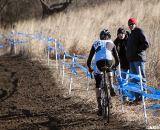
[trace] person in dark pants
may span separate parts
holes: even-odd
[[[114,68],[118,66],[119,64],[119,59],[118,54],[116,50],[116,48],[112,40],[111,41],[111,36],[110,32],[106,29],[105,29],[100,32],[100,39],[95,41],[92,46],[90,52],[87,62],[87,65],[90,73],[94,72],[93,71],[93,67],[91,66],[91,62],[94,55],[95,55],[95,60],[96,66],[100,72],[101,70],[102,72],[101,67],[106,66],[110,68],[107,71],[109,72],[110,84],[113,86],[110,89],[110,94],[111,96],[115,96],[117,94],[114,92],[113,83],[113,77],[111,68],[114,66]],[[101,100],[100,85],[101,85],[102,77],[100,74],[95,74],[96,88],[96,95],[98,108],[97,115],[101,116],[102,115],[102,111]],[[114,62],[114,58],[115,60],[115,65]]]
[[[117,33],[117,37],[114,41],[114,43],[116,46],[117,51],[120,59],[120,67],[122,72],[128,72],[129,70],[129,63],[126,56],[126,52],[127,40],[129,35],[129,31],[128,33],[123,27],[119,27],[121,28],[118,28]],[[123,79],[127,79],[128,78],[128,74],[122,73],[121,72],[121,76]],[[123,96],[123,101],[126,101],[127,98],[124,94],[124,92],[122,92]]]
[[[127,48],[126,55],[129,62],[130,68],[130,72],[134,74],[139,74],[139,66],[141,71],[142,77],[143,85],[146,85],[146,80],[145,69],[146,55],[146,51],[148,47],[149,49],[149,43],[145,35],[143,30],[141,28],[137,27],[137,20],[134,18],[130,18],[128,21],[128,26],[131,31],[131,33],[128,38],[127,44]],[[133,92],[132,94],[136,97],[135,102],[142,101],[142,96],[140,94],[136,93]],[[131,81],[136,83],[140,82],[135,79]]]

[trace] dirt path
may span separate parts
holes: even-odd
[[[68,92],[69,83],[66,77],[65,82],[66,84],[62,85],[59,78],[59,74],[54,67],[47,67],[43,61],[36,59],[27,59],[20,57],[16,57],[2,56],[0,59],[0,130],[65,130],[99,130],[116,129],[121,130],[128,129],[145,129],[143,122],[143,114],[141,110],[141,106],[129,106],[125,105],[125,113],[122,113],[120,103],[117,95],[113,100],[114,109],[112,109],[111,120],[111,124],[106,124],[101,118],[96,116],[95,111],[96,113],[95,96],[93,84],[87,93],[85,84],[78,84],[79,81],[74,82],[72,92],[69,96]],[[154,121],[155,125],[159,121],[159,117],[155,117],[157,121]],[[150,120],[154,120],[151,117]]]

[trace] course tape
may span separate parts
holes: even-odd
[[[160,109],[160,104],[154,104],[156,105],[147,106],[146,109]]]
[[[7,45],[4,44],[0,44],[0,48],[3,48]]]
[[[147,86],[142,86],[137,83],[135,83],[129,82],[129,81],[119,77],[116,77],[119,85],[114,85],[114,87],[116,90],[120,90],[121,89],[123,93],[122,94],[123,96],[127,96],[128,97],[130,101],[134,101],[136,97],[134,96],[133,92],[135,92],[141,94],[143,96],[144,96],[145,99],[149,98],[151,99],[160,100],[160,90],[158,90],[158,89]],[[148,106],[147,109],[152,108],[160,108],[160,105],[151,105],[153,106]],[[129,74],[129,75],[132,79],[133,77],[135,78],[139,77],[138,78],[140,77],[137,75],[131,74],[130,76],[130,73],[126,73]],[[143,92],[142,89],[145,90],[147,90],[147,94],[144,90]]]
[[[78,59],[86,59],[87,57],[88,56],[78,55],[74,55],[72,56],[66,52],[62,44],[63,43],[61,43],[55,39],[51,37],[49,37],[41,32],[40,33],[30,34],[23,32],[18,32],[14,33],[12,32],[8,32],[7,35],[9,36],[6,36],[0,37],[0,41],[2,40],[6,40],[11,44],[25,44],[29,42],[26,40],[16,40],[12,38],[16,35],[28,37],[30,37],[37,40],[43,41],[43,42],[48,44],[48,50],[51,51],[59,50],[63,52],[64,56],[67,58],[71,58],[73,59],[71,64],[68,64],[64,63],[64,66],[69,67],[71,68],[71,72],[75,75],[78,76],[78,72],[76,71],[76,67],[78,67],[82,70],[84,71],[85,75],[91,78],[91,77],[90,73],[89,73],[87,68],[78,63]],[[131,93],[130,92],[130,91],[138,93],[142,95],[147,98],[150,98],[160,100],[160,90],[158,90],[154,88],[146,86],[143,86],[143,89],[145,89],[149,91],[150,93],[148,94],[143,91],[141,91],[141,86],[137,84],[128,82],[128,81],[121,78],[117,78],[117,80],[119,84],[118,86],[115,86],[115,89],[119,90],[121,88],[124,93],[124,95],[128,96],[130,100],[135,100],[135,96]],[[137,75],[125,72],[120,72],[129,75],[129,80],[134,78],[135,79],[139,80],[142,78],[138,75]],[[56,48],[49,45],[50,43],[54,43],[55,41],[57,44]],[[0,48],[2,48],[6,46],[5,44],[0,44]],[[94,64],[92,64],[93,68],[94,68],[97,66]]]
[[[54,47],[50,46],[48,46],[48,51],[55,51],[56,49]]]

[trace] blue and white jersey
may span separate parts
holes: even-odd
[[[95,55],[92,60],[93,73],[94,72],[96,74],[101,74],[101,71],[97,68],[95,59]]]
[[[96,53],[95,56],[95,58],[96,62],[100,60],[106,59],[109,60],[113,60],[112,51],[112,50],[114,47],[115,46],[112,40],[98,40],[94,42],[93,45],[94,48]]]

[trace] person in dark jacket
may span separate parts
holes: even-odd
[[[129,36],[127,43],[127,48],[126,55],[130,65],[130,71],[134,74],[139,74],[139,66],[142,74],[143,85],[146,85],[145,67],[146,57],[146,51],[148,47],[149,49],[149,43],[145,35],[143,30],[141,28],[137,27],[137,20],[135,18],[131,18],[128,20],[128,24],[130,31],[131,29],[131,34]],[[141,95],[137,93],[133,93],[135,96],[136,97],[135,102],[137,101],[141,101],[142,100],[142,96]],[[134,78],[133,82],[137,83],[139,82],[135,79]]]
[[[124,72],[128,72],[129,70],[129,63],[126,56],[126,51],[127,41],[129,34],[128,30],[127,32],[123,27],[119,27],[121,28],[118,28],[117,33],[117,37],[114,41],[114,43],[116,46],[117,51],[119,56],[120,62],[121,73],[122,71],[121,76],[123,79],[128,79],[128,77],[129,75]],[[124,101],[128,100],[127,99],[127,95],[126,97],[124,93],[122,90],[123,100]]]
[[[127,72],[129,69],[129,64],[126,56],[126,52],[127,40],[129,35],[129,31],[128,33],[123,27],[120,27],[117,31],[117,37],[114,41],[114,43],[116,46],[117,51],[120,59],[120,63],[121,71]],[[122,73],[121,76],[122,74],[122,78],[127,79],[127,75]]]

